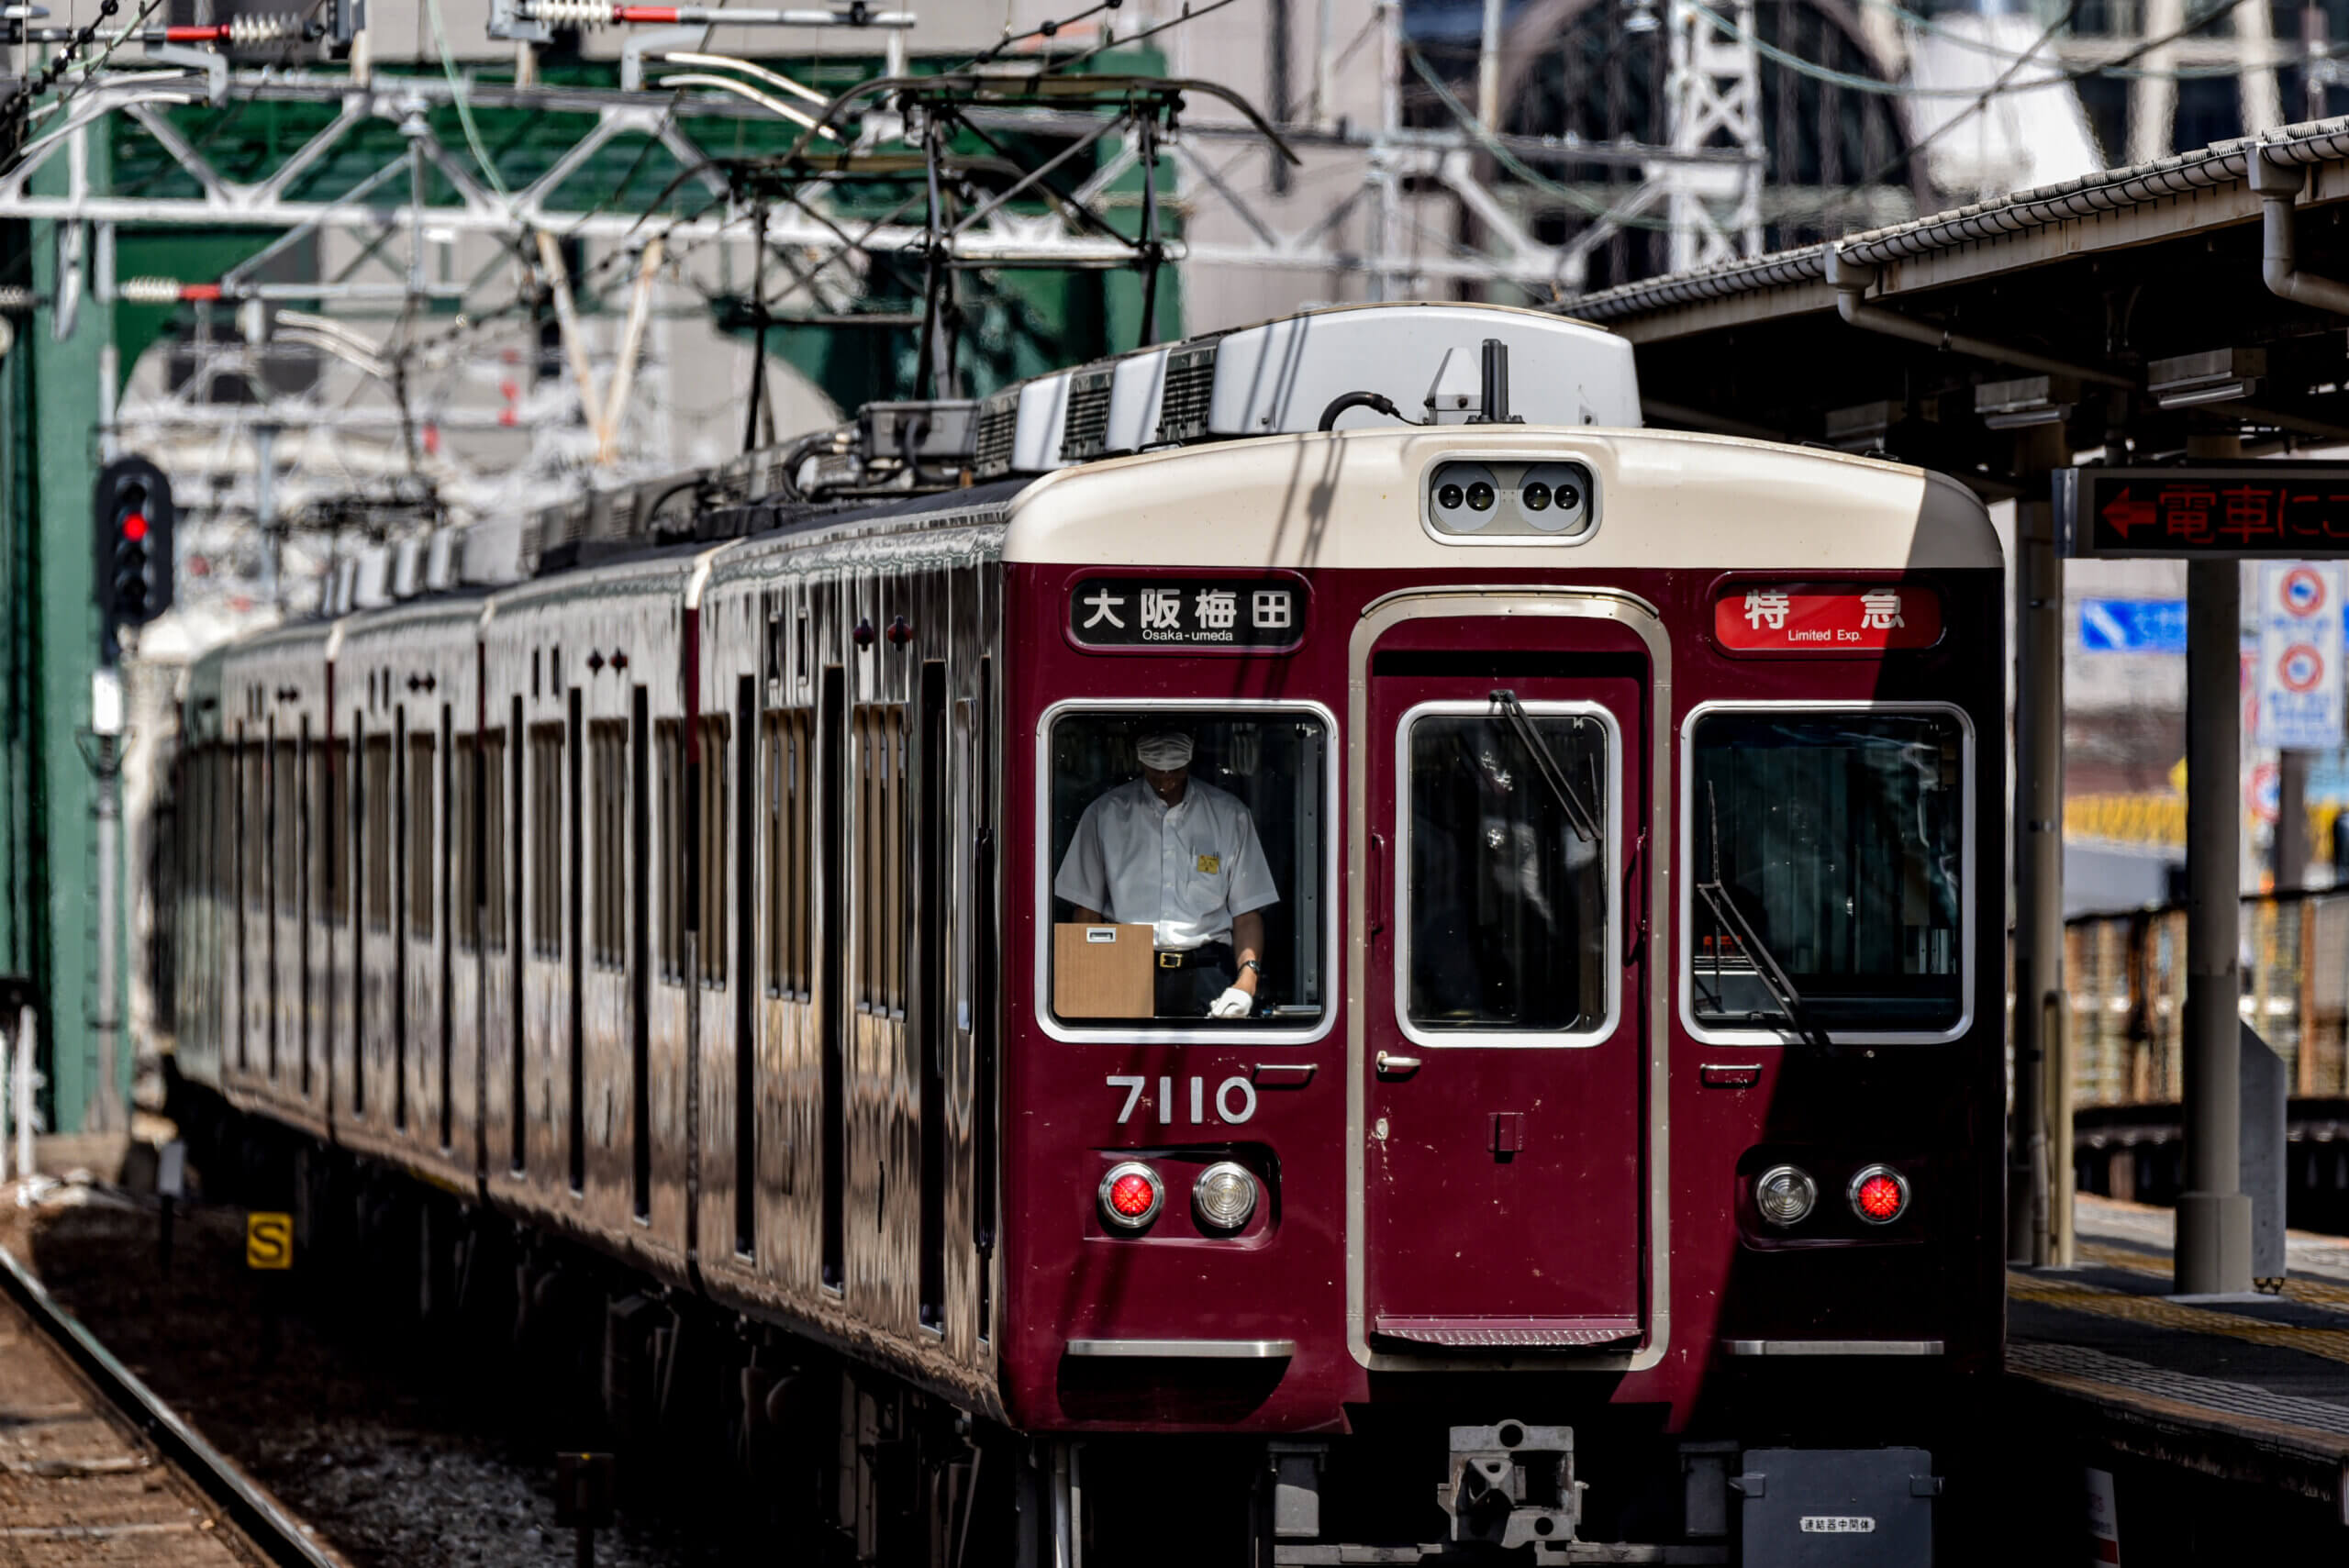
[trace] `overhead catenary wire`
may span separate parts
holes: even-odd
[[[1970,105],[1886,161],[1852,189],[1881,183],[1954,128],[1982,111],[2006,91],[2013,75],[2075,18],[2084,0],[2071,0],[2064,12],[2042,33],[2037,42]],[[2176,29],[2143,40],[2117,59],[2066,70],[2059,80],[2067,83],[2095,78],[2187,36],[2235,10],[2244,0],[2218,0],[2218,4],[2189,17]]]

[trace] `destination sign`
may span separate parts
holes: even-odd
[[[1074,640],[1087,647],[1189,650],[1220,648],[1284,649],[1296,645],[1303,636],[1308,592],[1298,580],[1281,578],[1087,578],[1080,580],[1070,592],[1068,626]]]
[[[1724,592],[1715,602],[1715,639],[1724,647],[1734,651],[1831,652],[1927,648],[1938,641],[1943,628],[1939,595],[1931,589],[1862,585],[1825,590],[1744,584]]]
[[[2054,476],[2056,523],[2061,550],[2072,557],[2349,558],[2349,466],[2283,461],[2177,468],[2092,468],[2059,470]]]

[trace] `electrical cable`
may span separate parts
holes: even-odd
[[[2014,50],[1958,30],[1935,18],[1914,11],[1894,0],[1860,0],[1866,8],[1881,11],[1920,31],[1945,39],[1964,49],[2005,62],[2019,58]],[[2258,70],[2309,64],[2312,57],[2304,51],[2288,59],[2272,59],[2267,64],[2238,63],[2182,67],[2170,71],[2136,70],[2123,67],[2110,69],[2105,73],[2122,80],[2207,80],[2236,78]]]
[[[2028,53],[2021,58],[1965,108],[1888,160],[1876,171],[1849,188],[1854,195],[1860,188],[1880,183],[1958,125],[1984,109],[2005,90],[2010,78],[2033,55],[2073,20],[2084,0],[2071,0],[2064,12],[2043,33]],[[2117,67],[2126,65],[2232,13],[2244,0],[2219,0],[2216,5],[2199,14],[2188,17],[2179,27],[2164,35],[2143,40],[2115,60],[2068,70],[2060,80],[2071,83],[2099,76]]]
[[[426,13],[433,42],[451,89],[453,102],[463,133],[475,161],[496,194],[503,198],[511,195],[486,150],[472,114],[465,87],[460,77],[445,35],[439,0],[427,0]]]
[[[1108,37],[1091,48],[1063,61],[1053,62],[1045,67],[1047,72],[1059,72],[1084,61],[1111,48],[1133,46],[1188,22],[1206,17],[1232,4],[1235,0],[1215,0],[1196,9],[1186,0],[1179,16],[1125,39]]]
[[[1553,195],[1586,217],[1608,218],[1615,207],[1541,173],[1507,148],[1451,90],[1420,51],[1415,41],[1405,38],[1401,45],[1413,68],[1466,133],[1478,141],[1502,166],[1536,189]],[[1619,227],[1668,232],[1670,220],[1634,215],[1613,219]],[[1627,194],[1638,187],[1626,187]]]

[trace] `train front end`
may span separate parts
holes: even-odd
[[[1085,464],[1030,487],[1007,532],[1002,1115],[1004,1399],[1016,1426],[1056,1438],[1048,1527],[1103,1562],[1176,1558],[1241,1534],[1282,1563],[1515,1547],[1551,1562],[1609,1542],[1632,1561],[1767,1562],[1820,1532],[1863,1536],[1838,1562],[1922,1562],[1965,1502],[1972,1414],[1998,1366],[2001,1329],[2001,562],[1983,506],[1954,482],[1887,463],[1728,439],[1645,431],[1600,378],[1530,377],[1529,328],[1516,328],[1514,388],[1475,387],[1442,361],[1418,426],[1353,405],[1322,434],[1276,401],[1327,402],[1308,355],[1255,379],[1273,435]]]

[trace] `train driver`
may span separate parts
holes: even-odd
[[[1162,731],[1141,736],[1135,748],[1142,776],[1108,789],[1086,806],[1054,880],[1054,893],[1075,906],[1078,922],[1154,924],[1155,1012],[1159,1017],[1247,1018],[1255,1006],[1265,925],[1260,911],[1279,900],[1249,808],[1231,794],[1189,776],[1195,740],[1187,732]]]

